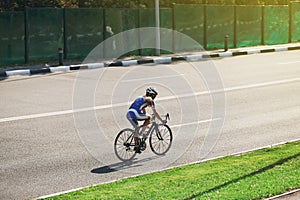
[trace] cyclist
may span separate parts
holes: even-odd
[[[158,113],[155,108],[155,104],[154,100],[158,94],[158,93],[155,88],[150,87],[146,89],[146,93],[144,96],[136,98],[129,108],[128,112],[127,112],[126,116],[129,121],[133,126],[136,131],[135,132],[134,138],[135,142],[135,146],[134,151],[135,149],[136,153],[141,153],[141,152],[138,146],[138,125],[138,121],[144,121],[141,132],[144,132],[147,126],[148,125],[149,125],[151,120],[151,116],[146,114],[146,107],[150,107],[152,109],[153,113],[162,123],[166,123],[166,120],[162,120],[161,116]]]

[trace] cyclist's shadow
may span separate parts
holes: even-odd
[[[131,160],[125,161],[123,161],[109,165],[104,166],[91,170],[91,173],[101,174],[110,173],[127,169],[131,168],[138,167],[142,166],[142,162],[143,163],[157,159],[163,157],[161,156],[155,155],[146,158],[140,159],[135,158]]]

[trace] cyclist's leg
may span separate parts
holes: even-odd
[[[143,125],[142,126],[142,130],[140,131],[145,132],[146,128],[150,123],[151,119],[151,116],[147,115],[146,114],[144,118],[147,118],[145,119],[140,119],[144,121]]]
[[[135,112],[137,113],[133,113],[135,114],[138,121],[144,121],[143,125],[140,127],[142,127],[141,132],[144,132],[145,131],[147,126],[149,125],[151,120],[151,116],[146,114],[147,113]]]
[[[133,112],[129,111],[128,113],[127,111],[126,117],[133,127],[135,131],[134,136],[134,137],[138,137],[138,120],[136,116]]]
[[[139,138],[137,137],[139,136],[138,133],[138,120],[135,114],[133,113],[135,112],[128,111],[126,115],[126,117],[130,123],[131,123],[134,128],[134,138],[135,146],[135,150],[137,153],[141,153],[140,149],[138,145]]]
[[[144,113],[136,111],[137,110],[132,109],[131,108],[128,112],[127,116],[129,117],[128,119],[130,122],[132,118],[134,121],[135,122],[131,122],[134,127],[136,128],[138,126],[137,121],[144,121],[143,125],[142,126],[142,131],[145,131],[146,127],[150,124],[151,117],[148,115]]]
[[[136,116],[134,115],[135,114],[129,111],[128,113],[127,111],[126,117],[133,127],[135,130],[138,126],[138,122]]]

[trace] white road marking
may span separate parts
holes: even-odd
[[[170,126],[170,128],[175,128],[184,126],[188,126],[193,125],[206,123],[214,121],[221,120],[221,118],[217,118],[213,119],[210,119],[197,121],[188,123],[181,124],[175,125]]]
[[[289,62],[284,62],[278,64],[284,65],[291,64],[300,63],[300,61],[293,61]]]
[[[294,79],[289,79],[274,81],[261,83],[245,85],[232,87],[221,89],[210,91],[197,92],[188,94],[184,94],[180,95],[173,97],[175,96],[160,97],[159,100],[169,100],[177,98],[182,98],[199,96],[203,95],[219,93],[224,92],[229,92],[238,90],[249,89],[253,88],[264,87],[274,85],[282,84],[294,82],[300,81],[300,78],[292,78]]]
[[[246,89],[254,88],[263,87],[274,85],[284,84],[289,83],[300,81],[300,77],[298,78],[287,79],[281,80],[273,81],[261,83],[246,85],[233,87],[227,88],[224,89],[225,92],[233,91],[237,90]]]
[[[135,79],[123,80],[120,82],[130,82],[141,81],[150,80],[157,79],[166,78],[170,78],[182,76],[185,74],[179,74],[177,75],[170,75],[154,77],[146,78]]]
[[[0,123],[5,122],[9,122],[13,121],[22,120],[38,118],[52,116],[56,116],[61,115],[74,113],[74,111],[72,110],[66,110],[64,111],[59,111],[55,112],[43,113],[37,114],[27,115],[12,117],[4,118],[0,119]]]
[[[228,92],[246,89],[247,89],[270,86],[274,85],[290,83],[300,81],[300,78],[291,78],[293,79],[289,79],[274,81],[245,85],[232,87],[221,89],[210,91],[206,91],[187,94],[185,94],[174,96],[168,96],[159,98],[159,101],[171,100],[180,98],[193,97],[204,95],[213,94],[223,92]],[[52,112],[36,114],[19,116],[13,117],[4,118],[0,119],[0,123],[5,122],[9,122],[13,121],[31,119],[44,117],[55,116],[63,115],[67,114],[71,114],[88,111],[98,110],[116,107],[128,106],[129,105],[128,101],[123,103],[115,104],[110,104],[99,106],[85,108],[81,109],[77,109]]]

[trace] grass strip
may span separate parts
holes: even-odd
[[[240,200],[259,199],[268,197],[283,193],[292,189],[300,188],[300,142],[295,142],[255,151],[237,156],[229,156],[206,162],[188,165],[150,174],[142,175],[135,177],[122,179],[112,183],[99,185],[94,187],[90,187],[82,190],[48,198],[49,199],[81,199],[85,200],[92,199],[214,199],[231,200],[236,199]]]

